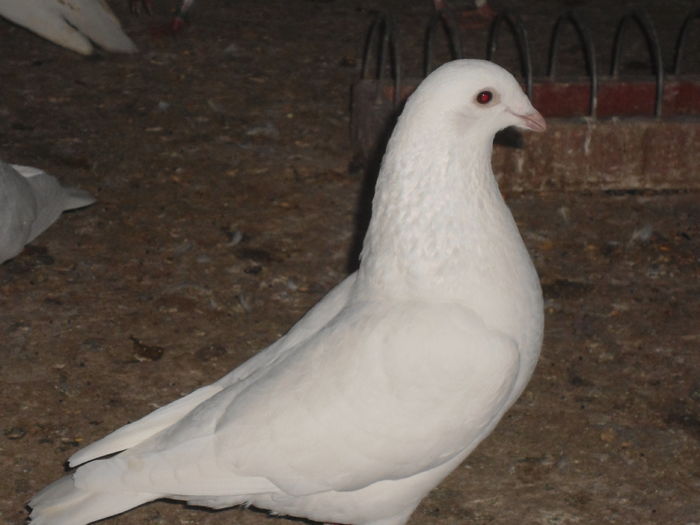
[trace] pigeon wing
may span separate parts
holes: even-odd
[[[405,478],[435,468],[471,448],[488,433],[503,412],[518,369],[518,352],[511,338],[487,328],[472,311],[455,305],[408,305],[364,304],[348,307],[313,336],[289,350],[275,362],[207,399],[175,424],[120,455],[81,467],[75,474],[76,484],[94,491],[122,489],[133,492],[185,496],[221,496],[281,490],[294,496],[333,490],[356,490],[381,480]]]
[[[340,283],[318,303],[282,338],[266,349],[260,352],[215,383],[201,388],[182,398],[160,408],[148,415],[113,432],[104,438],[89,445],[70,457],[69,464],[75,466],[97,458],[133,447],[159,432],[175,424],[203,402],[224,389],[237,384],[269,366],[288,350],[311,336],[328,323],[346,303],[355,280],[355,273]]]
[[[519,356],[515,342],[503,333],[488,328],[472,310],[453,304],[397,303],[361,303],[343,310],[330,324],[296,351],[289,351],[279,363],[235,397],[217,424],[216,447],[227,465],[234,465],[237,472],[266,477],[288,494],[299,495],[328,490],[356,490],[381,480],[406,478],[438,467],[483,439],[503,413],[518,372]]]

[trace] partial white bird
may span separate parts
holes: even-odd
[[[180,5],[175,14],[168,29],[174,33],[181,31],[184,27],[185,23],[185,17],[195,0],[181,0]],[[149,14],[153,14],[153,0],[129,0],[131,11],[135,14],[140,14],[142,10]]]
[[[56,178],[36,168],[7,164],[0,160],[0,264],[18,255],[23,249],[25,245],[33,240],[55,222],[63,211],[86,206],[96,201],[86,191],[61,186]]]
[[[408,100],[387,148],[376,187],[372,218],[364,244],[360,267],[326,296],[281,339],[216,382],[170,404],[84,448],[69,459],[75,471],[45,488],[31,500],[33,525],[82,525],[159,498],[172,498],[214,508],[248,504],[282,514],[320,521],[361,525],[400,525],[406,523],[418,503],[484,439],[523,391],[538,360],[543,331],[543,310],[540,283],[515,223],[499,191],[491,167],[492,141],[497,130],[513,125],[543,132],[546,124],[512,76],[497,65],[482,60],[458,60],[442,66],[427,77]]]
[[[119,21],[109,7],[105,0],[0,0],[0,15],[59,45],[81,54],[87,55],[93,52],[93,42],[108,51],[130,53],[138,51],[135,44],[123,31]]]

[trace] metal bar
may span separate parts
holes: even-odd
[[[361,73],[361,79],[368,79],[369,60],[370,54],[375,37],[375,35],[379,35],[381,24],[385,15],[382,13],[378,13],[370,26],[365,42]]]
[[[618,25],[614,40],[613,55],[611,67],[611,76],[616,79],[618,77],[618,73],[623,37],[629,20],[636,22],[646,39],[649,47],[650,57],[655,68],[656,88],[655,108],[654,113],[656,117],[660,117],[662,113],[664,82],[664,73],[662,56],[657,36],[653,25],[644,11],[632,10],[622,17]]]
[[[524,25],[519,15],[503,12],[496,17],[491,26],[488,39],[486,56],[487,60],[491,60],[496,48],[498,32],[503,21],[507,22],[516,41],[516,46],[518,49],[524,76],[526,80],[526,90],[529,97],[532,97],[532,64],[527,35]]]
[[[678,75],[680,70],[680,65],[682,53],[686,40],[688,29],[692,21],[696,19],[700,19],[700,9],[697,9],[689,14],[684,21],[679,32],[675,48],[673,69],[672,70],[674,75]]]
[[[369,61],[370,55],[374,41],[379,39],[381,34],[381,39],[377,44],[377,60],[376,79],[378,80],[377,99],[381,96],[380,91],[384,78],[386,67],[386,57],[389,53],[390,69],[393,79],[393,85],[394,95],[393,97],[394,107],[398,107],[401,101],[401,72],[400,61],[395,26],[391,18],[385,14],[380,12],[376,16],[374,21],[371,26],[366,42],[362,67],[362,78],[367,80],[368,76]]]
[[[574,11],[568,11],[558,18],[553,30],[550,45],[547,75],[552,82],[554,80],[556,60],[558,49],[560,31],[563,23],[568,21],[575,29],[578,35],[584,55],[587,71],[590,78],[589,116],[596,117],[598,94],[598,78],[596,64],[596,58],[594,44],[587,27],[583,25],[578,16]]]
[[[432,63],[433,45],[436,27],[440,21],[448,41],[453,60],[462,58],[462,47],[458,29],[454,19],[453,11],[445,4],[433,14],[429,22],[426,32],[425,54],[424,67],[424,76],[427,76],[433,69]]]

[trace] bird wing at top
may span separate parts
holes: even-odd
[[[95,42],[108,51],[131,53],[137,51],[136,46],[123,31],[118,20],[104,0],[3,0],[0,4],[0,15],[16,23],[57,44],[82,54],[89,54],[94,50],[90,40]]]

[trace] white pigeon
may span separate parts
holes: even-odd
[[[376,187],[372,219],[364,244],[360,267],[310,310],[286,335],[218,381],[172,403],[78,451],[68,462],[78,469],[47,487],[30,501],[32,525],[82,525],[160,498],[183,500],[193,505],[221,508],[243,504],[317,521],[362,525],[398,525],[406,523],[417,504],[485,438],[525,388],[538,359],[543,333],[543,307],[539,280],[512,217],[499,192],[490,163],[494,133],[512,125],[543,132],[545,123],[514,78],[499,66],[482,60],[458,60],[440,67],[424,80],[408,101],[388,145]]]
[[[32,241],[58,219],[63,211],[82,207],[92,204],[96,200],[85,191],[61,186],[56,178],[37,168],[8,164],[0,160],[0,264],[18,255],[26,244]]]
[[[0,15],[59,45],[86,56],[94,51],[91,41],[108,51],[130,53],[138,51],[135,44],[123,31],[119,21],[104,0],[0,0]]]

